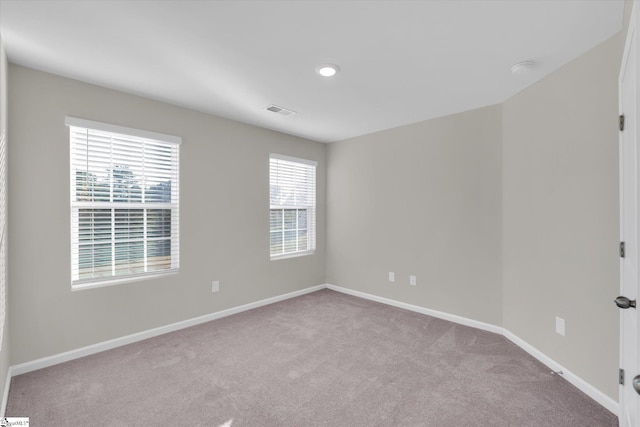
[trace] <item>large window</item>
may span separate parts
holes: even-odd
[[[70,128],[71,177],[71,234],[72,284],[74,288],[100,286],[155,275],[177,272],[179,267],[179,146],[181,138],[68,117],[65,122]]]
[[[270,154],[270,253],[272,259],[311,254],[315,249],[316,183],[316,162],[284,156],[276,154]]]

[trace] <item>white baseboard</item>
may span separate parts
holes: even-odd
[[[329,284],[326,287],[333,290],[358,297],[428,315],[438,318],[474,328],[496,333],[504,336],[508,339],[555,372],[562,371],[562,376],[570,383],[617,416],[619,415],[619,403],[612,399],[608,396],[543,353],[509,331],[502,327],[434,310],[429,309],[358,291]]]
[[[193,326],[242,312],[317,291],[325,288],[325,285],[318,285],[297,291],[269,298],[209,314],[129,335],[58,354],[12,366],[9,371],[14,376],[26,373],[54,365],[83,357],[129,344],[164,334]]]
[[[335,291],[373,301],[427,315],[478,329],[496,333],[504,336],[508,339],[554,371],[562,371],[564,378],[576,387],[617,416],[619,412],[619,404],[615,401],[520,338],[502,327],[451,314],[430,309],[350,289],[328,284],[323,284],[220,311],[107,341],[63,353],[12,366],[8,370],[0,412],[0,417],[4,417],[7,403],[11,379],[15,376],[79,358],[189,327],[292,298],[327,288]]]
[[[502,334],[503,328],[495,325],[474,320],[467,318],[414,305],[362,292],[329,284],[327,284],[326,288],[365,299],[408,310],[438,318],[482,330]]]
[[[508,339],[555,372],[562,372],[562,376],[570,383],[617,416],[619,415],[619,403],[614,400],[590,384],[555,361],[508,330],[504,329],[503,335]]]

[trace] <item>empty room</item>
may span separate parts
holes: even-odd
[[[0,1],[0,425],[63,426],[551,426],[640,426],[640,316],[635,306],[639,286],[638,77],[640,6],[631,0],[217,1]]]

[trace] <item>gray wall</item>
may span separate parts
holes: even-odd
[[[624,35],[620,33],[504,103],[503,199],[504,205],[503,251],[504,255],[504,327],[508,329],[617,401],[618,389],[616,379],[618,364],[619,313],[612,301],[619,291],[618,226],[618,92],[617,85]],[[555,316],[566,319],[566,337],[555,334]]]
[[[493,106],[385,131],[329,145],[328,155],[327,208],[327,281],[333,284],[498,325],[502,323],[501,254],[501,172],[502,110],[500,106]],[[409,275],[417,275],[417,287],[409,286]],[[396,272],[396,283],[388,282],[388,271]]]
[[[6,137],[8,137],[8,115],[7,82],[7,72],[8,65],[3,43],[0,37],[0,135],[4,132]],[[9,346],[8,319],[9,304],[6,304],[5,321],[4,330],[2,336],[2,345],[0,353],[0,390],[0,394],[4,394],[4,387],[7,377],[9,365],[10,350]],[[7,295],[7,291],[5,288],[5,298]],[[6,286],[8,289],[8,281]]]
[[[10,329],[12,339],[11,364],[17,364],[205,314],[324,283],[325,275],[324,209],[318,209],[317,252],[311,256],[274,261],[269,258],[268,175],[268,153],[274,152],[318,161],[318,206],[325,204],[325,145],[239,123],[13,65],[9,67],[10,145],[10,231],[11,310]],[[180,198],[181,266],[179,275],[107,287],[72,292],[70,272],[70,201],[68,128],[63,124],[66,115],[182,136]],[[211,280],[221,280],[221,292],[211,294]]]

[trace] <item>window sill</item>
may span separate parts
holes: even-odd
[[[285,259],[301,257],[315,254],[315,250],[311,250],[313,251],[308,251],[292,253],[285,254],[281,255],[273,256],[270,258],[272,261]]]
[[[79,291],[122,284],[126,283],[142,281],[162,277],[176,275],[179,271],[176,270],[140,275],[115,278],[109,278],[105,280],[86,282],[72,283],[71,287],[71,291]]]

